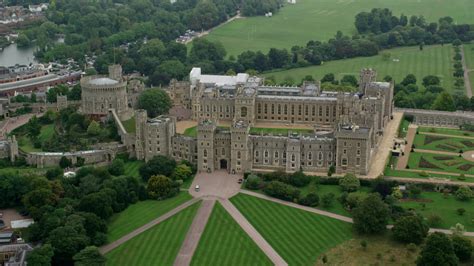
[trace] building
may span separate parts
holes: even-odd
[[[197,138],[187,137],[176,133],[174,117],[163,116],[153,119],[148,119],[144,111],[136,111],[136,141],[134,145],[136,158],[148,160],[157,155],[171,156],[177,160],[186,160],[196,163],[199,171],[211,172],[221,168],[232,173],[240,173],[252,170],[280,170],[291,172],[302,170],[310,172],[326,172],[333,165],[338,173],[346,173],[367,174],[372,156],[388,122],[392,118],[393,104],[393,83],[376,82],[376,71],[369,69],[362,70],[359,92],[351,93],[322,91],[319,83],[305,83],[300,87],[283,87],[265,86],[263,79],[243,74],[233,76],[203,75],[199,68],[193,68],[190,73],[189,82],[171,82],[169,93],[175,105],[190,111],[192,119],[198,121]],[[286,135],[276,135],[252,134],[250,128],[261,122],[279,124],[311,126],[313,132],[309,134],[290,132]],[[232,124],[230,128],[219,127],[220,120]]]
[[[104,117],[108,115],[110,110],[114,109],[122,121],[123,120],[127,120],[132,116],[132,112],[129,107],[129,103],[127,95],[127,83],[122,76],[122,69],[120,65],[111,65],[109,68],[109,76],[86,76],[81,79],[82,97],[82,103],[81,112],[85,114],[97,117]]]

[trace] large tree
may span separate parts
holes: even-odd
[[[401,242],[410,243],[420,244],[427,235],[429,230],[429,227],[422,217],[417,215],[410,215],[408,216],[404,216],[398,219],[395,223],[392,229],[393,237],[397,240]]]
[[[455,254],[452,242],[446,235],[442,233],[437,232],[432,234],[428,237],[425,245],[421,252],[417,260],[417,266],[437,266],[439,265],[452,266],[458,265],[458,259]]]
[[[40,247],[36,248],[27,254],[27,262],[29,266],[47,266],[51,265],[51,260],[54,254],[53,247],[49,244],[45,244]]]
[[[99,251],[97,247],[93,246],[88,246],[82,250],[73,257],[75,266],[101,266],[105,265],[106,260]]]
[[[140,167],[139,171],[140,175],[145,182],[147,182],[150,177],[154,175],[164,175],[170,177],[171,177],[174,171],[176,166],[176,161],[168,157],[160,155],[154,157],[145,164],[144,165]]]
[[[143,109],[147,111],[149,117],[152,118],[163,114],[167,114],[169,110],[172,106],[171,100],[169,96],[164,90],[160,89],[150,89],[145,91],[139,96],[138,103],[138,108]]]
[[[174,181],[167,177],[162,175],[156,175],[158,176],[153,176],[148,180],[148,184],[147,188],[148,194],[151,199],[157,199],[159,200],[169,198],[174,196],[179,193],[179,186]]]
[[[360,204],[360,205],[353,210],[353,218],[354,222],[353,226],[359,233],[372,234],[380,233],[386,230],[386,227],[388,223],[390,214],[388,206],[383,202],[378,194],[374,193],[366,197]]]
[[[470,260],[472,256],[472,254],[474,250],[473,244],[470,239],[460,236],[453,236],[452,238],[453,248],[456,255],[459,259],[459,260],[464,262]]]
[[[432,107],[433,109],[443,111],[455,111],[456,109],[452,95],[447,92],[442,92],[444,93],[439,94],[435,100]]]
[[[348,173],[345,176],[340,179],[339,180],[339,185],[342,189],[343,191],[352,192],[357,191],[360,187],[360,182],[358,178],[353,174]]]

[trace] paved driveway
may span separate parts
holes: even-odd
[[[201,197],[210,196],[227,199],[235,195],[239,192],[241,186],[238,182],[238,179],[243,178],[240,174],[232,175],[224,171],[215,171],[212,173],[198,173],[195,178],[189,190],[190,194],[195,197]],[[195,189],[196,185],[200,185],[200,191],[196,193]]]

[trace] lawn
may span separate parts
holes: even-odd
[[[314,130],[308,129],[304,129],[284,128],[262,128],[252,127],[250,130],[250,134],[252,134],[259,135],[263,133],[264,134],[283,135],[288,135],[289,132],[296,133],[306,134],[310,134],[314,132]]]
[[[136,130],[135,117],[132,117],[131,119],[124,121],[122,121],[122,124],[125,129],[127,133],[135,133]]]
[[[40,149],[35,148],[30,138],[26,136],[21,136],[18,141],[19,147],[19,148],[25,152],[36,152],[41,151],[41,147]],[[39,137],[38,135],[38,139],[41,143],[48,140],[53,136],[54,132],[54,124],[47,124],[49,125],[44,125],[41,127],[41,131]]]
[[[418,131],[421,132],[426,132],[430,133],[443,134],[457,136],[465,136],[474,137],[474,132],[467,131],[458,129],[447,128],[431,127],[418,127]]]
[[[466,139],[461,136],[450,136],[450,137],[430,135],[420,134],[416,134],[414,141],[415,149],[420,149],[442,151],[455,153],[459,153],[462,149],[462,151],[474,150],[474,139]]]
[[[213,210],[192,260],[191,265],[203,265],[207,266],[214,265],[225,265],[229,266],[234,265],[273,265],[267,257],[246,233],[241,228],[226,211],[218,201]]]
[[[470,177],[464,177],[464,180],[459,180],[460,176],[449,175],[449,173],[445,174],[446,175],[440,174],[428,174],[428,176],[423,176],[418,172],[410,172],[411,169],[401,170],[397,170],[391,169],[387,167],[384,172],[384,175],[390,177],[412,178],[414,178],[425,179],[430,178],[449,179],[453,181],[464,182],[474,182],[474,178]]]
[[[269,243],[285,260],[290,265],[314,265],[318,257],[323,253],[348,239],[352,238],[352,232],[351,225],[347,223],[323,216],[300,210],[272,202],[246,195],[240,194],[231,199],[232,202],[249,221]]]
[[[433,192],[422,192],[420,199],[427,200],[431,202],[403,202],[399,204],[406,208],[412,208],[423,215],[424,217],[428,217],[433,214],[435,214],[441,217],[442,221],[438,227],[443,228],[449,228],[457,223],[460,223],[464,225],[467,231],[474,231],[474,205],[472,201],[459,201],[452,195],[448,195],[446,199],[443,193]],[[463,207],[466,211],[463,216],[458,215],[456,210]]]
[[[410,169],[417,169],[429,171],[449,172],[453,173],[466,174],[474,174],[474,163],[468,161],[461,157],[457,156],[442,155],[423,153],[416,152],[412,152],[410,155],[408,165]]]
[[[183,133],[183,135],[190,137],[192,137],[196,138],[197,136],[197,126],[195,126],[193,127],[187,128]],[[229,127],[223,126],[218,126],[219,129],[228,130],[229,130]]]
[[[399,0],[395,1],[391,0],[297,0],[297,4],[286,6],[269,18],[263,16],[238,19],[214,30],[206,38],[223,43],[228,55],[236,55],[248,50],[256,51],[260,50],[265,52],[273,47],[290,49],[293,45],[304,45],[310,40],[325,41],[334,36],[338,30],[352,36],[356,31],[354,24],[356,14],[363,11],[369,12],[373,8],[390,8],[397,17],[402,13],[409,16],[414,15],[423,15],[427,22],[437,22],[439,18],[449,15],[454,18],[455,23],[474,23],[474,17],[471,12],[474,8],[474,0],[455,0],[451,1],[429,0]]]
[[[145,163],[142,161],[138,161],[138,160],[136,161],[129,161],[125,162],[125,171],[124,175],[128,176],[137,177],[138,179],[139,175],[139,168]]]
[[[472,91],[473,89],[473,95],[474,93],[474,44],[465,44],[464,47],[464,53],[467,67],[469,70],[473,70],[469,73],[469,78],[471,86]]]
[[[362,68],[372,68],[376,70],[380,81],[384,76],[389,75],[393,77],[396,82],[400,82],[407,74],[414,74],[417,78],[420,85],[422,78],[428,75],[435,75],[441,78],[441,85],[448,90],[453,91],[453,83],[451,58],[454,53],[451,45],[440,46],[439,44],[434,46],[427,46],[421,51],[416,47],[406,47],[387,50],[391,55],[391,60],[383,60],[381,54],[376,56],[368,57],[361,57],[349,59],[331,61],[327,62],[320,66],[315,66],[265,73],[264,76],[268,77],[273,76],[277,82],[282,82],[288,77],[292,78],[298,83],[307,75],[311,75],[316,79],[321,79],[326,73],[334,73],[338,79],[348,74],[358,76]],[[399,58],[398,62],[392,61]]]
[[[163,222],[144,232],[116,248],[106,255],[108,265],[173,265],[176,257],[197,211],[201,203],[196,203]]]
[[[160,201],[152,200],[141,201],[129,206],[128,208],[112,217],[109,223],[108,230],[108,241],[114,241],[151,221],[157,218],[192,198],[187,192],[181,192],[178,196],[168,199]]]
[[[408,128],[410,124],[410,122],[409,121],[405,119],[405,116],[400,124],[398,131],[398,137],[402,138],[406,137],[406,135]]]

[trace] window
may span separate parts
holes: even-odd
[[[242,117],[246,117],[247,115],[247,107],[242,107],[241,110],[241,115]]]
[[[225,155],[225,148],[222,148],[221,153],[221,155]]]
[[[277,158],[279,157],[279,154],[277,150],[274,154],[274,157]]]
[[[356,165],[359,166],[360,164],[360,158],[356,158]]]
[[[291,161],[293,161],[294,163],[295,159],[296,159],[294,154],[292,154]]]
[[[259,156],[259,152],[257,151],[255,151],[255,157],[258,157]]]
[[[323,156],[322,152],[319,152],[318,156],[318,160],[321,161],[322,161],[323,157]]]
[[[204,150],[203,152],[203,156],[206,157],[207,157],[207,150]]]
[[[312,160],[312,152],[309,152],[308,155],[308,160]]]
[[[345,159],[342,159],[341,165],[343,166],[347,166],[348,163],[347,158],[343,158]]]
[[[241,157],[241,153],[239,150],[237,153],[237,159],[240,159]]]
[[[359,150],[357,150],[357,156],[360,156],[361,155],[361,151]]]

